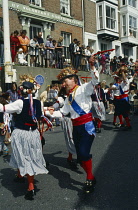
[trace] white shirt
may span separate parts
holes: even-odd
[[[124,94],[128,94],[129,90],[129,81],[127,78],[126,80],[121,82],[121,84],[120,82],[117,87],[116,85],[111,86],[115,88],[114,92],[114,96],[118,96],[122,95],[120,91],[119,85],[120,87],[121,85],[122,91],[123,89]]]
[[[72,96],[75,100],[78,105],[83,109],[85,113],[89,113],[91,109],[92,105],[92,101],[91,96],[94,90],[94,87],[97,83],[98,82],[96,78],[95,80],[94,74],[92,71],[92,76],[93,80],[88,83],[83,84],[77,88],[76,92],[74,91],[72,92]],[[62,113],[64,115],[66,115],[70,114],[70,118],[73,119],[78,118],[80,115],[76,112],[74,110],[70,104],[68,98],[68,96],[65,100],[64,106],[59,110],[61,111],[55,111],[52,116],[51,114],[50,116],[54,118],[55,117],[62,117]],[[49,113],[50,112],[46,111],[46,115],[49,115]]]
[[[14,102],[9,104],[7,104],[5,106],[5,112],[10,113],[15,113],[20,114],[22,110],[23,106],[23,100],[19,99]],[[0,106],[0,112],[3,112],[4,111],[3,108],[4,107],[1,103]]]
[[[5,106],[5,112],[8,113],[12,113],[10,114],[15,113],[20,114],[22,112],[23,106],[23,100],[20,99],[16,100],[16,101],[9,104],[6,104],[4,107],[1,103],[0,106],[0,112],[3,112],[4,110],[3,106],[4,108]],[[28,98],[29,97],[25,98],[28,99]],[[35,97],[32,98],[35,99]]]

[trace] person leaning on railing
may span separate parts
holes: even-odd
[[[20,42],[20,46],[23,50],[23,53],[26,54],[28,53],[28,47],[30,43],[30,39],[25,35],[27,34],[26,30],[22,30],[20,37],[19,35],[18,38]]]
[[[50,68],[48,67],[52,67],[52,51],[54,48],[52,41],[53,38],[50,36],[49,35],[47,42],[46,40],[45,48],[46,50],[45,51],[47,63],[47,67]]]
[[[30,65],[33,66],[34,66],[34,64],[36,61],[38,56],[38,52],[39,44],[37,40],[37,36],[35,35],[33,39],[30,40],[29,55],[30,53]]]
[[[60,36],[58,41],[57,44],[56,49],[55,47],[56,57],[56,67],[60,69],[63,69],[63,55],[62,57],[63,53],[63,48],[62,44],[63,38],[64,37]]]

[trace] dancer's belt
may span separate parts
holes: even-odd
[[[72,120],[73,126],[76,126],[84,124],[88,122],[93,121],[92,113],[87,113],[89,114],[85,114],[77,118],[73,119]]]
[[[114,96],[115,99],[122,99],[128,97],[128,94],[124,94],[119,96]]]
[[[24,123],[25,125],[30,126],[36,126],[36,124]]]

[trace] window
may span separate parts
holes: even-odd
[[[71,42],[71,33],[63,32],[62,30],[61,35],[63,38],[62,46],[63,45],[64,46],[63,50],[63,54],[65,57],[65,61],[69,63],[70,63],[70,56],[69,49],[69,45]]]
[[[108,6],[106,6],[106,27],[110,29],[115,29],[116,18],[115,15],[115,9]]]
[[[129,49],[125,48],[124,49],[124,56],[128,56],[129,58]]]
[[[122,22],[123,29],[122,27],[123,31],[123,36],[126,36],[126,15],[123,15],[122,20],[123,24]]]
[[[136,7],[136,0],[128,0],[128,4],[133,7]]]
[[[137,21],[136,18],[135,18],[131,16],[129,16],[129,35],[135,37],[136,38],[137,25]]]
[[[67,15],[70,15],[70,0],[60,0],[60,12]]]
[[[37,6],[41,6],[41,0],[29,0],[29,3]]]
[[[71,42],[71,34],[66,32],[61,32],[61,36],[63,37],[63,45],[68,47]]]
[[[101,43],[101,51],[107,50],[107,44]]]
[[[126,0],[122,0],[122,5],[126,5]]]
[[[100,5],[99,8],[99,24],[100,22],[99,26],[100,24],[100,29],[104,28],[103,27],[103,23],[102,12],[102,5]]]
[[[31,39],[35,36],[33,35],[38,35],[38,33],[43,31],[41,26],[31,24],[30,29],[30,39]]]

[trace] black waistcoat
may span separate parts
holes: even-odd
[[[21,113],[16,115],[15,120],[15,127],[23,130],[35,130],[37,127],[37,123],[34,122],[32,118],[30,108],[29,99],[24,99],[23,102],[23,108]],[[41,108],[41,104],[39,100],[35,99],[33,99],[33,102],[34,114],[38,121],[41,116],[42,114]]]

